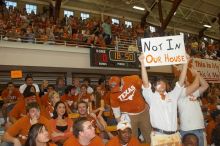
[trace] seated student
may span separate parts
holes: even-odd
[[[56,82],[55,89],[59,94],[60,96],[64,95],[65,87],[66,89],[65,83],[65,79],[62,77],[57,77]]]
[[[71,135],[72,137],[73,128],[72,130],[73,124],[73,123],[72,119],[69,119],[68,116],[65,104],[61,101],[57,102],[54,108],[53,117],[54,118],[50,120],[52,131],[52,135],[51,135],[53,142],[55,142],[58,146],[62,146],[66,139],[68,139]]]
[[[27,139],[28,132],[30,128],[33,124],[40,123],[44,124],[49,131],[51,132],[51,130],[49,122],[46,118],[40,115],[40,109],[39,105],[35,102],[31,102],[33,103],[28,103],[26,107],[28,114],[27,112],[27,116],[25,116],[16,121],[16,122],[7,129],[3,136],[3,141],[4,141],[1,146],[9,146],[11,143],[15,145],[13,146],[19,146],[22,144],[24,144]]]
[[[41,109],[41,114],[47,118],[50,118],[50,115],[46,113],[45,109],[42,105],[41,107],[41,102],[39,97],[37,96],[36,95],[36,91],[34,86],[32,85],[28,85],[24,91],[23,95],[24,97],[24,99],[18,101],[14,108],[12,110],[9,114],[9,118],[10,122],[14,123],[20,118],[26,115],[27,112],[26,111],[25,107],[28,103],[37,102],[39,105]]]
[[[74,123],[73,131],[74,135],[75,136],[70,137],[64,144],[64,146],[104,146],[103,142],[102,144],[102,139],[95,134],[95,129],[92,125],[92,123],[85,117],[81,117],[83,118],[78,118]]]
[[[30,74],[27,74],[26,78],[25,76],[25,84],[21,85],[19,88],[20,93],[23,94],[25,89],[26,89],[27,86],[29,86],[33,85],[34,86],[36,91],[36,95],[39,95],[40,90],[38,85],[34,83],[33,82],[33,78]]]
[[[2,112],[4,119],[6,125],[7,121],[7,116],[8,114],[13,108],[17,102],[18,100],[23,98],[20,93],[18,89],[16,88],[15,87],[13,83],[12,82],[8,82],[7,84],[7,88],[3,90],[1,96],[4,101],[4,103],[2,107]]]
[[[77,100],[77,96],[75,96],[75,92],[76,88],[75,87],[70,85],[71,86],[67,86],[66,90],[65,88],[65,93],[61,98],[61,102],[62,100],[65,104],[67,108],[67,112],[70,113],[72,113],[74,108],[74,104],[76,105]]]
[[[90,102],[94,101],[94,97],[93,94],[88,94],[87,91],[87,86],[84,84],[82,84],[80,88],[80,92],[81,91],[79,95],[78,96],[78,101],[84,101],[88,103],[89,102]]]
[[[48,96],[49,100],[47,102],[47,106],[45,106],[46,111],[50,114],[51,117],[53,117],[54,108],[56,103],[60,101],[60,95],[55,91],[51,91],[53,92],[50,92]]]
[[[84,78],[83,83],[84,84],[87,86],[87,92],[88,94],[92,94],[94,91],[92,87],[90,85],[91,82],[89,78]]]
[[[114,137],[108,142],[106,146],[141,146],[141,145],[137,138],[132,135],[131,125],[129,120],[123,119],[117,124],[117,127],[118,135]]]
[[[105,130],[104,129],[104,125],[106,124],[103,123],[104,119],[99,115],[100,116],[95,116],[97,115],[93,113],[89,113],[88,109],[88,105],[87,102],[83,101],[80,101],[77,106],[78,114],[79,112],[79,117],[86,117],[89,121],[93,122],[94,126],[96,127],[101,131]]]
[[[25,142],[25,146],[56,146],[56,144],[54,144],[48,141],[50,140],[50,139],[48,131],[46,127],[44,127],[46,126],[40,123],[38,123],[33,125],[32,125],[29,131],[26,143]]]
[[[54,91],[55,91],[55,87],[52,85],[48,85],[47,89],[47,93],[41,97],[41,102],[43,106],[47,107],[49,102],[49,94]]]
[[[199,140],[197,136],[195,134],[191,133],[188,133],[184,135],[182,139],[182,142],[183,146],[199,146]]]

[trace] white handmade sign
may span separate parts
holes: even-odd
[[[145,66],[160,66],[176,64],[183,64],[187,62],[185,48],[184,42],[183,35],[179,35],[175,36],[157,37],[151,38],[147,38],[141,39],[142,47],[142,52],[144,52],[146,58],[145,61]]]
[[[193,67],[200,72],[200,75],[209,82],[218,83],[220,83],[220,61],[217,61],[205,59],[194,58],[193,61]]]

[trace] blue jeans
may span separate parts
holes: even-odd
[[[182,137],[187,134],[192,133],[196,135],[198,137],[199,141],[199,146],[204,146],[204,130],[202,129],[197,129],[199,130],[184,131],[180,130],[180,133]]]

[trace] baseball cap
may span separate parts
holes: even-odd
[[[120,77],[116,76],[111,76],[113,77],[110,77],[109,81],[109,85],[111,89],[111,92],[116,92],[120,91],[120,84],[121,80]]]
[[[128,115],[129,114],[122,114],[120,118],[120,121],[117,125],[117,130],[125,130],[127,128],[131,128],[130,119]]]
[[[117,125],[117,130],[125,130],[127,128],[131,128],[131,126],[130,122],[126,120],[124,120],[120,121]]]

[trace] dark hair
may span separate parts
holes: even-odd
[[[15,84],[11,81],[7,83],[7,86],[11,84],[13,85]]]
[[[79,132],[82,131],[83,131],[83,123],[87,122],[89,120],[85,117],[81,117],[77,119],[76,119],[74,123],[73,129],[73,133],[77,139],[79,136]]]
[[[197,145],[195,146],[199,146],[199,140],[197,136],[195,134],[191,133],[188,133],[184,135],[182,139],[182,143],[185,144],[185,143],[190,136],[197,138],[196,139]]]
[[[53,116],[52,118],[55,119],[58,117],[57,110],[57,106],[58,108],[59,104],[64,104],[65,108],[65,112],[63,116],[62,117],[63,119],[67,117],[68,117],[68,116],[65,103],[61,101],[58,101],[55,105],[54,107]]]
[[[70,85],[66,87],[64,92],[66,93],[64,94],[69,94],[67,93],[71,92],[71,90],[77,88],[71,85]]]
[[[87,88],[87,85],[85,84],[83,84],[79,87],[82,88],[83,87]]]
[[[60,80],[64,80],[65,81],[64,77],[60,77],[62,76],[58,77],[57,76],[56,82],[56,86],[58,84]]]
[[[90,84],[91,82],[92,81],[88,78],[84,78],[83,82],[86,81]]]
[[[32,125],[29,131],[27,141],[26,139],[25,146],[36,146],[36,139],[39,133],[42,131],[43,127],[46,127],[44,125],[40,123],[35,123],[37,124]]]
[[[77,103],[77,108],[78,110],[78,105],[81,104],[85,104],[87,109],[88,107],[88,103],[82,100]]]
[[[211,112],[211,116],[215,122],[217,116],[220,114],[220,110],[215,110]]]
[[[33,79],[33,78],[31,74],[27,74],[25,78],[25,81],[30,78]]]
[[[35,108],[39,110],[40,110],[40,107],[38,103],[36,102],[30,102],[32,103],[28,103],[26,107],[26,111],[29,112],[30,109]]]
[[[98,81],[98,84],[101,85],[101,83],[105,83],[106,79],[105,77],[101,77]]]
[[[50,87],[54,89],[55,91],[55,86],[50,84],[46,87],[49,88]]]
[[[31,90],[32,86],[35,90],[36,93],[36,89],[35,86],[31,85],[27,85],[27,86],[24,91],[23,94],[24,97],[29,97],[35,95],[35,92],[34,95],[32,91],[31,93]]]
[[[160,76],[154,78],[153,87],[154,92],[155,90],[156,85],[157,87],[158,82],[162,81],[163,82],[166,84],[166,90],[167,92],[168,82],[164,77]]]

